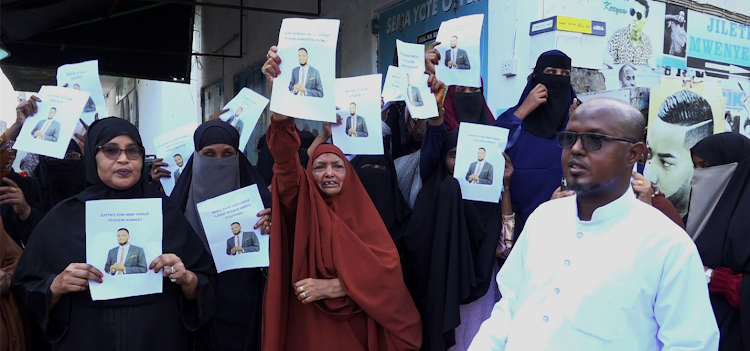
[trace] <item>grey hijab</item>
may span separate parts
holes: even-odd
[[[231,192],[240,188],[239,155],[229,158],[213,158],[202,156],[197,152],[194,152],[192,159],[192,177],[190,185],[188,198],[184,214],[193,228],[199,235],[203,241],[205,248],[210,251],[203,226],[202,226],[197,209],[197,204],[203,201]]]
[[[702,169],[696,169],[693,176],[689,210],[686,227],[688,232],[694,241],[701,235],[716,206],[727,187],[739,163],[731,163],[725,165],[715,166]]]

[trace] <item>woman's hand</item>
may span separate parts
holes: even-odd
[[[80,122],[83,128],[79,134],[79,132],[75,132],[73,136],[73,138],[79,146],[82,152],[86,149],[84,148],[85,144],[85,140],[90,126],[86,123],[83,119],[79,118],[79,122]],[[99,120],[99,115],[100,114],[96,113],[94,118],[94,122]]]
[[[162,158],[158,158],[153,162],[151,170],[151,176],[154,181],[158,181],[162,178],[171,178],[171,172],[165,168],[168,167],[168,163],[164,162]]]
[[[558,187],[554,192],[552,195],[551,199],[553,200],[567,197],[575,195],[575,192],[574,192],[570,190],[564,190],[566,191],[561,190],[561,187]]]
[[[87,290],[89,286],[89,281],[103,282],[103,273],[96,268],[86,263],[71,263],[66,267],[64,271],[57,275],[54,279],[50,287],[50,291],[52,295],[52,299],[50,307],[54,306],[63,294],[74,292],[79,292]]]
[[[346,293],[340,283],[339,279],[317,279],[307,278],[293,284],[293,289],[297,296],[298,300],[304,304],[308,304],[323,299],[337,298],[346,296]]]
[[[633,179],[631,183],[634,190],[639,200],[650,205],[652,204],[653,190],[651,183],[642,175],[636,172],[633,172]]]
[[[9,186],[0,187],[0,205],[5,204],[10,204],[15,212],[18,214],[21,220],[25,221],[29,216],[31,212],[31,208],[28,204],[26,200],[23,192],[15,182],[8,178],[1,179]]]
[[[436,42],[428,46],[425,52],[425,63],[426,73],[430,75],[435,75],[435,65],[438,65],[441,57],[440,52],[434,48],[442,43]]]
[[[514,169],[511,161],[509,157],[506,153],[502,153],[505,159],[505,165],[503,177],[503,184],[507,192],[507,188],[509,187],[512,176]]]
[[[282,62],[280,58],[277,54],[278,49],[277,46],[271,46],[267,54],[267,60],[262,67],[262,71],[272,89],[274,79],[280,75],[281,73],[279,66]]]
[[[220,119],[220,116],[225,113],[231,111],[228,109],[225,109],[218,111],[209,116],[208,120],[215,120]]]
[[[516,110],[515,114],[519,119],[523,121],[526,117],[538,107],[542,104],[544,104],[547,102],[548,94],[547,88],[541,84],[537,84],[530,92],[520,107]]]
[[[169,278],[172,282],[181,286],[184,296],[189,300],[195,300],[197,296],[197,278],[193,272],[187,270],[182,261],[176,254],[166,253],[159,256],[149,265],[149,269],[153,270],[157,273],[161,270],[165,278]]]
[[[260,218],[255,225],[254,228],[255,229],[261,228],[261,234],[271,234],[271,208],[266,208],[256,215]]]

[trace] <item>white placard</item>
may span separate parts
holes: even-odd
[[[165,193],[170,196],[177,182],[188,162],[195,150],[193,136],[197,126],[196,124],[190,124],[160,135],[153,139],[156,147],[156,154],[158,158],[161,158],[169,165],[165,168],[171,172],[171,177],[162,177],[160,180]]]
[[[379,96],[382,78],[380,74],[348,78],[341,78],[336,80],[336,105],[342,109],[337,112],[342,119],[342,125],[332,125],[332,133],[333,143],[346,154],[367,155],[382,155],[384,151]]]
[[[67,87],[89,93],[90,97],[84,107],[81,119],[89,125],[94,122],[97,113],[100,118],[107,117],[106,101],[104,95],[99,76],[98,65],[98,60],[92,60],[79,63],[60,66],[57,71],[57,86],[62,87],[67,84]]]
[[[92,300],[106,300],[152,294],[161,293],[163,288],[163,273],[147,269],[153,260],[162,254],[163,221],[162,208],[162,199],[105,200],[86,201],[86,262],[101,271],[103,275],[103,283],[88,281]]]
[[[244,150],[257,123],[262,113],[268,104],[270,100],[250,89],[245,87],[231,100],[221,110],[228,109],[230,110],[220,116],[221,120],[229,123],[237,129],[240,134],[240,138],[239,151]]]
[[[401,93],[401,70],[397,67],[393,66],[389,66],[387,72],[381,95],[384,103],[387,103],[395,101],[403,101],[404,99]]]
[[[253,229],[258,220],[257,213],[265,209],[256,184],[198,203],[197,207],[215,264],[218,273],[234,269],[262,267],[269,267],[269,236],[261,234],[260,230]]]
[[[65,155],[70,141],[85,105],[89,98],[89,93],[73,89],[50,86],[43,86],[37,95],[42,101],[37,103],[38,110],[36,114],[28,117],[24,123],[17,140],[14,145],[14,149],[56,158],[63,159]]]
[[[400,40],[396,40],[399,68],[409,71],[413,70],[417,70],[423,73],[425,70],[425,47],[419,44],[407,43]]]
[[[441,61],[436,67],[436,76],[448,86],[455,85],[481,88],[481,78],[480,41],[484,15],[477,14],[457,18],[442,22],[437,37],[436,41],[442,43],[435,48],[441,53]]]
[[[271,111],[287,116],[304,119],[328,122],[335,122],[335,116],[329,112],[335,110],[334,86],[336,58],[336,48],[340,21],[329,19],[314,19],[287,18],[282,21],[277,48],[277,53],[283,62],[279,65],[281,73],[274,81],[270,107]]]
[[[507,145],[509,131],[505,128],[462,122],[459,129],[459,135],[456,153],[456,159],[454,171],[454,176],[459,182],[462,191],[463,199],[477,201],[498,203],[502,194],[505,160],[503,153]]]
[[[438,113],[436,97],[431,91],[428,85],[428,76],[419,70],[411,70],[401,69],[402,79],[401,83],[402,89],[402,95],[405,99],[406,104],[412,118],[417,119],[427,119],[437,117]]]

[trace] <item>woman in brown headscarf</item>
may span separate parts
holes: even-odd
[[[5,231],[0,220],[0,351],[22,351],[26,350],[26,342],[24,330],[24,319],[22,313],[13,296],[10,292],[11,279],[22,252],[21,248],[13,241]]]
[[[275,114],[266,136],[275,161],[272,188],[273,201],[269,275],[263,314],[263,351],[299,350],[340,350],[344,351],[373,350],[418,350],[421,345],[420,317],[404,283],[398,253],[387,229],[350,163],[337,147],[327,144],[319,146],[313,152],[306,171],[298,162],[300,139],[293,119]],[[263,70],[271,84],[278,73],[280,60],[272,47]]]

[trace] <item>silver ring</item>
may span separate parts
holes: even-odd
[[[268,60],[270,57],[271,56],[267,54],[266,56]]]
[[[170,279],[171,282],[176,283],[176,279]]]
[[[303,298],[306,298],[306,294],[304,291],[302,294]]]
[[[300,286],[299,288],[299,292],[300,290],[301,292],[305,290],[304,289],[303,286]]]
[[[176,272],[174,268],[171,266],[170,267],[171,273],[169,274],[174,274]]]

